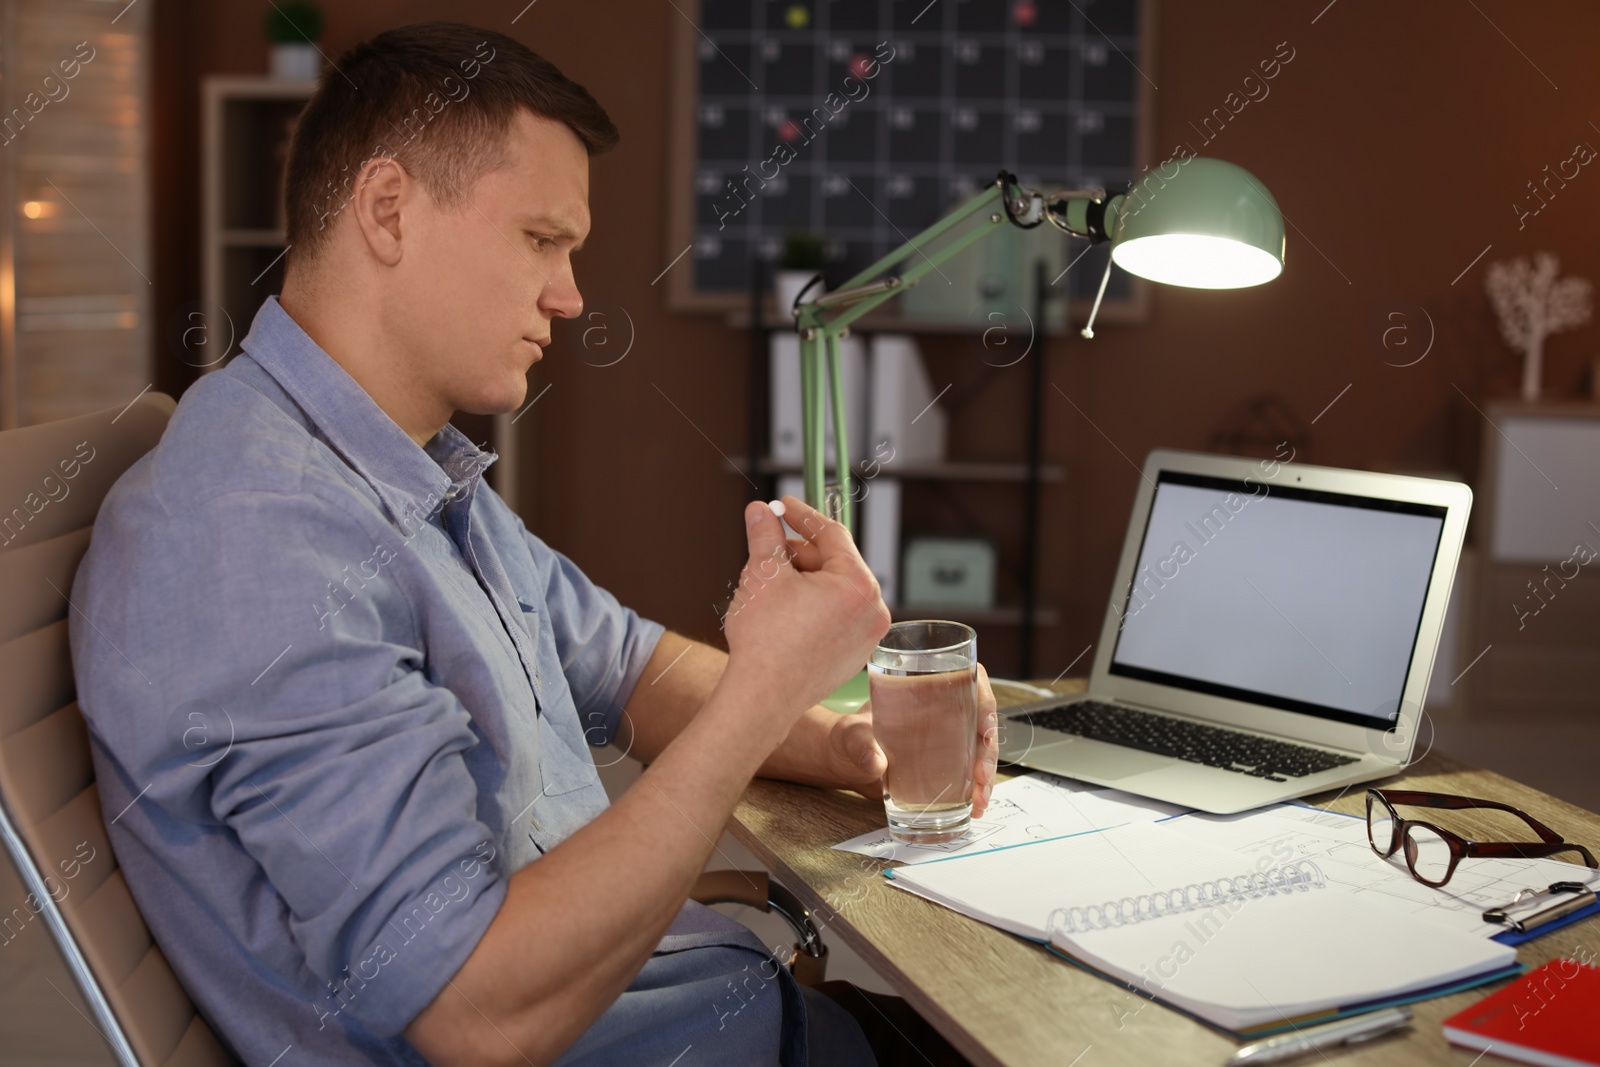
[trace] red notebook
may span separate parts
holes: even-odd
[[[1570,959],[1554,960],[1443,1022],[1444,1034],[1451,1043],[1509,1059],[1555,1067],[1600,1067],[1600,1029],[1595,1025],[1600,1016],[1600,967]]]

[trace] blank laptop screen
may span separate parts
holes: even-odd
[[[1114,606],[1121,616],[1109,672],[1121,676],[1381,729],[1395,723],[1447,512],[1441,507],[1167,472],[1160,473],[1131,587],[1120,591]]]

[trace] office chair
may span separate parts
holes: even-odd
[[[30,896],[28,906],[52,934],[100,1032],[122,1067],[210,1067],[235,1063],[195,1009],[143,921],[108,842],[84,723],[77,705],[68,638],[69,596],[102,500],[118,477],[159,440],[176,402],[161,393],[145,393],[133,405],[0,434],[0,536],[0,675],[7,683],[0,690],[0,833]]]
[[[27,905],[49,929],[110,1051],[123,1067],[209,1067],[236,1063],[198,1012],[147,929],[107,839],[84,720],[77,707],[68,636],[69,595],[101,503],[116,479],[159,440],[176,402],[164,394],[146,393],[128,407],[0,433],[0,509],[0,567],[0,730],[0,834],[30,895]],[[794,973],[810,985],[821,981],[827,952],[803,904],[761,872],[719,871],[702,875],[693,898],[703,903],[735,902],[780,914],[797,933]]]
[[[692,888],[690,898],[702,904],[736,903],[779,915],[793,931],[797,939],[789,968],[801,985],[818,986],[825,980],[828,951],[809,911],[791,891],[770,879],[765,871],[716,870],[702,873]]]

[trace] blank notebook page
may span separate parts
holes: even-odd
[[[1481,974],[1514,963],[1516,950],[1477,936],[1414,920],[1387,901],[1333,884],[1239,902],[1236,906],[1186,912],[1103,930],[1058,934],[1054,943],[1082,961],[1233,1030],[1395,995]],[[1043,939],[1051,911],[1058,907],[1088,906],[1250,872],[1249,865],[1239,857],[1186,840],[1176,824],[1137,825],[896,871],[893,880],[904,888],[1024,936]]]
[[[961,903],[959,910],[984,917],[1008,930],[1038,940],[1045,940],[1048,915],[1057,907],[1093,905],[1224,877],[1246,875],[1251,869],[1250,862],[1226,851],[1192,841],[1169,828],[1183,820],[1172,823],[1131,825],[897,869],[891,875],[895,885],[942,902]]]

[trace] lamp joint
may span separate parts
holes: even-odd
[[[1109,240],[1109,236],[1105,230],[1105,216],[1107,205],[1107,201],[1101,197],[1090,201],[1086,207],[1085,218],[1085,225],[1091,243],[1099,243]]]

